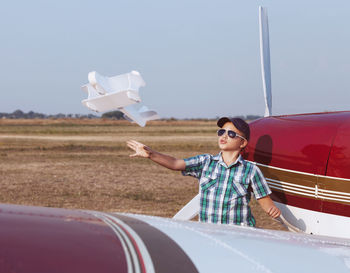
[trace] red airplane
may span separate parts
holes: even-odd
[[[273,193],[272,197],[281,210],[284,217],[290,224],[307,233],[350,238],[350,141],[350,112],[334,112],[332,113],[322,113],[268,117],[260,119],[250,123],[252,133],[248,148],[243,156],[248,160],[255,161],[264,174]]]
[[[322,234],[316,235],[259,229],[244,226],[226,225],[218,225],[149,216],[115,213],[109,213],[11,205],[0,205],[0,273],[22,272],[26,273],[71,272],[78,273],[141,272],[229,272],[233,271],[250,272],[346,272],[350,272],[350,238],[349,233],[350,171],[346,163],[350,161],[347,157],[350,153],[347,138],[350,132],[350,112],[312,114],[266,117],[251,123],[251,138],[249,146],[244,155],[246,159],[256,162],[264,173],[273,191],[273,198],[278,204],[287,223],[307,233]],[[269,60],[263,62],[264,81],[267,115],[271,115],[271,91],[269,77]],[[195,198],[174,217],[180,219],[189,218],[195,214],[198,206]],[[266,11],[260,7],[261,33],[267,33],[267,20]],[[264,45],[262,55],[266,56],[266,34],[261,34]]]
[[[265,102],[265,118],[254,121],[250,124],[252,135],[248,148],[245,152],[244,157],[249,160],[256,162],[264,174],[273,192],[273,198],[277,203],[282,212],[283,220],[300,230],[308,233],[350,238],[350,170],[349,166],[350,144],[348,140],[350,133],[350,112],[319,113],[270,117],[272,110],[271,79],[268,23],[266,9],[259,7],[261,63]]]

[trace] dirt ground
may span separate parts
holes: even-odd
[[[1,119],[0,127],[0,202],[5,203],[53,207],[125,212],[171,217],[196,195],[198,188],[197,180],[163,168],[146,159],[130,158],[131,151],[126,147],[125,140],[132,139],[140,141],[161,152],[165,152],[178,158],[182,158],[204,153],[217,154],[216,126],[214,121],[155,121],[142,128],[124,121],[102,120],[76,120],[72,119],[52,120],[19,120]],[[282,225],[268,217],[253,199],[251,206],[259,227],[286,230]]]

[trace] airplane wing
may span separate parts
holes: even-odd
[[[125,90],[117,92],[110,93],[106,93],[106,94],[102,96],[98,94],[91,84],[87,84],[82,87],[83,90],[88,90],[89,98],[82,101],[83,105],[94,111],[99,112],[104,112],[125,107],[126,106],[140,102],[141,100],[139,96],[138,91],[132,90]]]
[[[135,71],[128,73],[111,77],[105,77],[99,74],[95,71],[88,73],[89,83],[82,86],[82,90],[88,94],[88,98],[82,101],[83,105],[96,112],[103,112],[117,110],[123,112],[127,120],[135,122],[141,126],[145,126],[147,121],[157,119],[159,119],[158,114],[154,111],[149,110],[140,104],[141,100],[139,93],[139,88],[145,86],[145,83],[139,72]]]
[[[110,213],[12,205],[0,204],[0,272],[22,272],[26,273],[63,272],[86,273],[99,272],[103,273],[116,272],[126,273],[139,272],[254,272],[334,272],[341,273],[350,271],[350,240],[254,228],[242,226],[220,225],[187,221],[182,221],[159,217],[118,213]]]

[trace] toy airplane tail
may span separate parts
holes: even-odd
[[[156,111],[150,110],[146,106],[142,106],[139,110],[135,105],[129,105],[131,106],[126,106],[119,110],[124,114],[124,118],[130,121],[131,122],[135,122],[142,127],[144,127],[145,126],[147,121],[155,120],[160,118]]]

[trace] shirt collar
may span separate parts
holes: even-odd
[[[231,164],[228,167],[226,164],[223,160],[222,156],[222,152],[220,152],[220,153],[214,156],[213,155],[213,160],[219,161],[218,162],[218,163],[226,168],[229,168],[235,165],[241,163],[239,164],[244,164],[244,160],[242,156],[241,157],[241,153],[238,157],[235,162]]]

